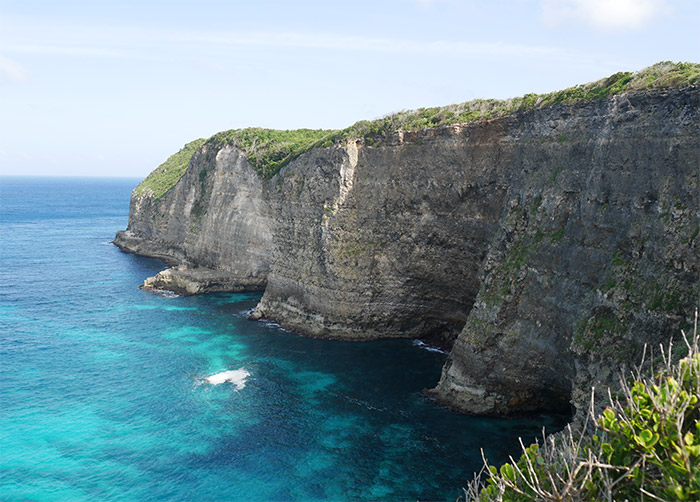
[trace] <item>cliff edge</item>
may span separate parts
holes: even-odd
[[[663,63],[634,74],[618,74],[594,83],[541,96],[531,95],[507,101],[481,100],[446,107],[404,112],[339,131],[277,131],[250,129],[229,131],[187,146],[148,183],[133,191],[128,229],[118,233],[114,243],[126,251],[158,257],[176,266],[146,281],[146,287],[169,288],[185,294],[218,290],[265,289],[255,314],[307,335],[353,339],[409,337],[426,339],[452,349],[432,396],[467,413],[506,414],[585,407],[591,385],[609,385],[623,366],[636,361],[645,343],[657,344],[688,326],[700,292],[700,65]]]

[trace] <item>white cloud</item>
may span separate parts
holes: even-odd
[[[580,22],[601,30],[630,30],[639,29],[645,26],[658,16],[669,13],[671,8],[667,0],[542,0],[542,18],[546,25],[555,26],[572,22]]]
[[[0,55],[0,75],[4,76],[4,77],[16,82],[23,82],[28,79],[28,75],[26,70],[20,65],[13,60],[4,56]]]

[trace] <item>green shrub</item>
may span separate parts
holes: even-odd
[[[639,366],[630,382],[622,381],[620,394],[615,399],[609,392],[609,407],[593,421],[593,431],[588,434],[575,434],[570,428],[564,433],[545,438],[542,445],[523,446],[523,455],[498,469],[485,463],[488,477],[484,484],[478,475],[465,491],[467,500],[486,501],[535,501],[662,500],[699,501],[700,497],[700,354],[698,348],[697,315],[696,311],[694,334],[690,342],[684,337],[689,354],[680,360],[674,359],[672,345],[662,352],[660,367],[651,367],[645,375]]]
[[[270,179],[284,166],[302,154],[323,143],[326,139],[338,132],[334,130],[316,130],[308,129],[286,130],[278,130],[258,128],[246,128],[220,132],[210,138],[206,143],[217,150],[225,145],[232,145],[246,152],[248,161],[263,179]]]
[[[336,139],[357,138],[373,138],[400,130],[414,130],[489,119],[561,103],[571,103],[601,99],[626,92],[656,88],[688,85],[700,83],[700,64],[690,63],[675,63],[666,61],[658,63],[635,73],[621,72],[598,81],[546,94],[527,94],[522,97],[505,100],[478,99],[458,104],[441,107],[423,108],[411,111],[402,111],[371,121],[361,121],[335,134]]]
[[[557,104],[600,99],[628,91],[695,84],[700,82],[700,64],[662,62],[635,73],[623,72],[595,82],[543,95],[527,94],[523,97],[505,100],[479,99],[459,104],[398,112],[372,121],[362,120],[343,130],[314,130],[310,129],[280,130],[257,128],[235,129],[218,133],[207,140],[199,139],[188,144],[151,173],[136,189],[136,194],[149,194],[157,200],[174,186],[184,173],[193,154],[201,146],[207,144],[213,152],[225,145],[233,145],[246,152],[249,162],[263,179],[270,179],[283,167],[304,153],[315,148],[332,146],[341,142],[354,139],[363,139],[367,146],[381,146],[385,137],[399,130],[408,131],[484,120]],[[210,161],[210,151],[206,152],[206,160]],[[560,136],[559,141],[569,140]],[[560,173],[555,171],[553,179]]]
[[[153,171],[135,188],[134,193],[140,195],[149,195],[156,200],[160,198],[175,185],[185,172],[189,164],[191,158],[197,149],[205,143],[206,139],[198,139],[186,144],[181,150],[171,156],[157,168]]]

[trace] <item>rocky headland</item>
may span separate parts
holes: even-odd
[[[128,226],[113,241],[124,251],[161,258],[174,267],[146,280],[144,287],[169,289],[185,295],[211,291],[265,290],[255,314],[307,335],[361,340],[383,337],[418,337],[451,349],[439,383],[429,394],[464,412],[501,415],[550,410],[586,409],[591,386],[613,385],[618,372],[637,361],[645,344],[658,345],[688,326],[700,294],[700,65],[661,63],[634,74],[624,73],[560,92],[505,101],[480,101],[400,113],[338,131],[275,131],[252,129],[230,131],[188,144],[133,190]]]

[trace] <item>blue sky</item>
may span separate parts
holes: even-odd
[[[487,0],[293,1],[85,1],[0,0],[0,174],[123,176],[144,176],[188,141],[227,129],[254,126],[277,128],[342,128],[362,119],[373,119],[394,111],[461,102],[476,98],[506,98],[532,92],[546,92],[601,78],[620,70],[637,70],[662,60],[700,62],[700,2],[696,0]]]

